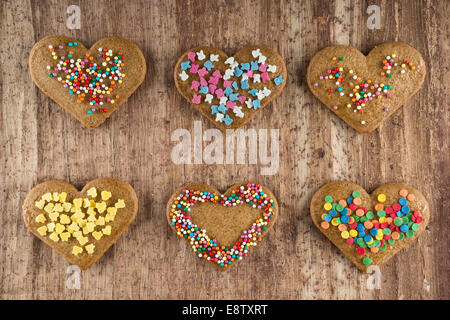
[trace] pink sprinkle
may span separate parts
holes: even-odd
[[[218,99],[219,99],[224,96],[223,89],[219,88],[221,89],[217,89],[215,92],[216,95]]]
[[[188,52],[188,59],[192,61],[193,62],[194,62],[196,57],[196,53],[194,52]]]
[[[235,105],[236,107],[236,102],[231,102],[233,101],[228,100],[226,104],[226,107],[229,109],[234,110]]]
[[[253,70],[249,70],[247,73],[247,74],[249,78],[253,78]]]
[[[387,93],[387,97],[391,97],[391,94],[389,93]]]
[[[338,108],[338,106],[334,105],[333,108],[335,110],[339,109]]]
[[[191,87],[190,89],[193,90],[198,91],[198,89],[200,85],[200,83],[199,82],[194,80],[193,82],[192,80]]]
[[[190,72],[194,74],[198,72],[199,66],[200,65],[192,64],[191,69],[190,67]]]
[[[261,75],[262,82],[270,81],[270,78],[267,72],[263,72]]]
[[[219,70],[215,70],[213,74],[213,77],[220,78],[222,78],[222,76]]]
[[[200,77],[200,85],[203,86],[208,86],[208,84],[206,80],[202,77]]]
[[[233,86],[232,85],[232,81],[228,80],[224,80],[223,86],[226,88],[229,87]]]
[[[269,64],[261,64],[259,67],[259,71],[262,72],[266,72],[268,65]]]
[[[200,104],[201,100],[201,95],[198,95],[194,94],[192,101],[193,104]]]
[[[202,69],[198,70],[198,73],[200,77],[204,77],[207,73],[208,75],[208,72],[204,66]]]
[[[219,78],[214,76],[211,76],[208,81],[210,83],[216,85],[218,84]]]
[[[209,92],[214,92],[216,89],[217,88],[216,85],[212,84],[211,84],[209,86]]]
[[[238,99],[241,104],[245,103],[246,99],[246,97],[244,96],[239,96],[239,98]]]

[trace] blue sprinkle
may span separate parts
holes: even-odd
[[[209,90],[208,86],[200,86],[199,89],[199,93],[207,94],[209,91]]]
[[[378,230],[374,228],[370,230],[370,232],[374,237],[377,236],[378,232]]]
[[[257,100],[253,100],[252,102],[254,109],[255,110],[260,108],[261,107],[260,104],[260,100],[256,99]]]
[[[363,224],[362,223],[358,223],[357,227],[356,228],[357,231],[361,231],[365,230],[365,228]]]
[[[224,104],[220,104],[218,108],[218,111],[224,114],[226,114],[227,110],[228,110]]]
[[[374,238],[371,237],[373,236],[368,235],[364,236],[364,240],[367,244],[368,243]]]
[[[228,116],[230,115],[226,115],[225,118],[223,118],[224,123],[228,126],[234,121]]]
[[[349,217],[345,215],[343,216],[341,216],[340,219],[342,223],[348,223],[349,219]]]
[[[236,77],[240,77],[243,73],[243,71],[238,67],[236,67],[234,71],[234,73]]]
[[[330,210],[329,213],[329,215],[333,217],[337,215],[337,211],[333,209],[334,210]]]
[[[211,113],[213,114],[217,114],[218,112],[218,110],[219,106],[217,105],[212,105],[211,108]]]
[[[409,229],[408,225],[403,224],[403,225],[400,226],[400,230],[403,232],[407,232]]]
[[[274,79],[274,82],[277,86],[281,84],[284,80],[282,79],[282,75],[280,75],[280,76]]]
[[[251,64],[251,70],[255,71],[259,69],[258,62],[259,61],[252,61]]]
[[[231,88],[232,87],[227,87],[224,91],[225,96],[227,96],[227,97],[234,92],[233,91]]]
[[[237,101],[238,99],[238,93],[234,93],[229,95],[229,100],[232,101]]]
[[[407,200],[404,198],[400,198],[398,201],[398,203],[402,206],[406,205],[407,204]]]
[[[396,213],[397,217],[402,217],[403,215],[404,214],[400,211],[399,211]]]
[[[403,207],[402,205],[401,212],[406,214],[410,212],[410,208],[408,206],[404,205]]]
[[[72,42],[69,42],[68,45],[70,47],[74,46],[73,45]]]
[[[190,61],[185,61],[181,63],[181,66],[182,70],[186,70],[191,68]]]
[[[241,63],[241,69],[244,70],[250,70],[250,63]]]
[[[239,90],[239,88],[236,81],[235,80],[232,84],[232,86],[235,90]]]
[[[324,220],[328,222],[332,221],[331,220],[331,216],[328,214],[327,213],[324,217]]]
[[[366,234],[364,233],[366,232],[361,231],[358,233],[358,237],[360,238],[364,238]]]
[[[214,69],[214,66],[210,60],[209,60],[204,63],[204,67],[206,67],[209,72],[213,67]]]
[[[346,215],[348,214],[348,209],[346,208],[344,208],[341,213],[341,215],[345,216]]]
[[[241,84],[241,89],[246,90],[249,88],[248,80],[243,80],[239,83]]]
[[[258,92],[258,90],[256,89],[252,89],[248,91],[252,96],[256,96],[256,95]]]
[[[347,200],[347,204],[351,204],[353,202],[353,198],[352,197],[348,197]]]

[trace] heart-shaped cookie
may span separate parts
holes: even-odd
[[[174,72],[175,83],[178,90],[193,106],[223,131],[227,129],[236,129],[241,127],[250,120],[273,99],[280,94],[286,83],[287,72],[285,64],[280,54],[265,46],[248,46],[238,51],[233,57],[229,57],[223,51],[210,47],[200,47],[194,48],[183,54],[176,64]]]
[[[418,190],[404,184],[392,183],[380,186],[369,195],[361,186],[347,181],[339,181],[326,184],[315,193],[311,201],[310,209],[312,220],[319,230],[335,245],[363,272],[371,265],[381,266],[420,235],[425,229],[429,221],[429,206],[424,196]]]
[[[412,47],[404,43],[398,42],[388,42],[375,46],[366,57],[354,47],[341,45],[328,47],[320,51],[312,58],[307,71],[307,82],[310,89],[317,98],[331,110],[352,127],[360,133],[368,133],[376,129],[379,125],[399,108],[422,87],[426,73],[426,65],[420,53]]]
[[[278,215],[278,204],[272,192],[265,187],[258,184],[244,183],[239,183],[232,186],[223,194],[207,184],[190,184],[178,189],[168,201],[166,213],[168,222],[178,235],[186,240],[198,256],[212,263],[222,271],[227,270],[235,262],[247,257],[248,250],[262,240],[274,223]]]
[[[31,51],[29,59],[29,66],[32,79],[42,91],[87,127],[91,128],[99,126],[117,109],[125,102],[144,80],[146,69],[145,59],[139,48],[133,43],[125,39],[113,37],[101,39],[88,49],[75,39],[64,36],[48,36],[35,44]]]
[[[71,184],[61,181],[48,181],[35,186],[26,197],[23,206],[23,218],[28,229],[35,235],[60,254],[72,264],[78,265],[82,269],[87,269],[101,257],[106,251],[121,235],[135,218],[138,208],[138,200],[134,189],[127,183],[118,179],[106,178],[100,178],[90,181],[80,192]]]

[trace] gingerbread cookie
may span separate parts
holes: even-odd
[[[424,196],[416,189],[404,184],[392,183],[380,186],[369,195],[361,186],[347,181],[330,182],[320,188],[314,195],[311,201],[310,210],[312,219],[317,228],[335,245],[363,272],[371,265],[381,266],[400,251],[407,246],[424,231],[429,222],[429,206]]]
[[[90,181],[80,192],[71,184],[61,181],[48,181],[35,186],[26,197],[23,206],[23,218],[28,229],[36,236],[60,254],[72,264],[78,265],[82,269],[87,269],[101,257],[106,251],[121,235],[135,218],[138,208],[138,200],[134,190],[129,184],[118,179],[106,178],[100,178]]]
[[[341,45],[328,47],[320,51],[312,58],[307,71],[307,82],[310,89],[317,98],[331,110],[352,127],[360,133],[368,133],[374,130],[400,107],[422,87],[426,73],[426,65],[420,53],[412,47],[404,43],[398,42],[389,42],[376,46],[366,57],[354,47]]]
[[[207,260],[222,271],[227,270],[234,263],[247,257],[250,248],[257,245],[272,227],[278,215],[278,204],[272,192],[265,187],[258,184],[244,183],[239,183],[232,186],[223,194],[207,184],[190,184],[178,189],[170,198],[166,210],[167,219],[172,229],[190,245],[196,255],[200,258]]]
[[[286,84],[287,72],[285,64],[281,56],[276,52],[265,46],[248,46],[238,51],[234,56],[230,57],[221,50],[210,47],[198,47],[190,50],[181,56],[175,67],[174,74],[175,83],[178,90],[186,99],[193,106],[217,126],[221,130],[240,128],[249,121],[273,99],[280,94]]]
[[[117,109],[125,102],[144,80],[146,69],[145,59],[139,48],[133,43],[125,39],[113,37],[101,39],[88,49],[75,39],[64,36],[48,36],[35,44],[30,54],[29,65],[31,76],[36,85],[47,95],[87,127],[91,128],[99,126]]]

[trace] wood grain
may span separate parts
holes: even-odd
[[[0,142],[0,207],[0,298],[5,299],[233,299],[408,299],[449,299],[449,168],[448,50],[449,10],[447,1],[352,1],[125,1],[39,1],[13,0],[0,3]],[[218,47],[229,54],[254,43],[265,44],[277,50],[285,60],[288,70],[288,82],[282,94],[244,128],[278,128],[280,133],[280,170],[275,176],[261,176],[259,165],[176,165],[172,163],[170,135],[177,127],[192,130],[194,120],[201,120],[204,130],[215,127],[191,107],[177,91],[173,82],[173,68],[179,56],[189,48],[202,45]],[[366,289],[367,274],[361,274],[313,225],[309,215],[309,203],[314,192],[325,183],[339,179],[352,180],[369,191],[386,182],[403,182],[421,190],[430,202],[430,225],[420,238],[382,267],[381,290]],[[25,195],[35,184],[52,179],[65,180],[79,188],[93,178],[108,176],[122,179],[133,185],[139,198],[139,210],[136,220],[113,247],[90,269],[81,274],[81,290],[66,289],[68,263],[28,231],[21,219],[21,208]],[[93,130],[87,129],[42,93],[31,81],[27,64],[29,52],[36,41],[51,34],[61,34],[77,38],[88,47],[102,37],[119,36],[135,42],[152,62],[147,69],[147,78],[130,99],[101,126]],[[335,43],[355,46],[366,54],[375,45],[387,41],[404,41],[422,52],[429,71],[423,88],[375,131],[365,136],[359,134],[326,109],[308,90],[305,77],[308,62],[318,50]],[[170,230],[165,217],[165,206],[170,195],[177,187],[200,180],[223,190],[238,180],[261,182],[272,190],[279,201],[280,215],[273,229],[247,260],[231,272],[220,273],[194,256],[189,247]],[[381,6],[382,29],[370,30],[366,27],[367,7],[373,4]],[[81,7],[81,31],[66,28],[67,7],[73,4]]]

